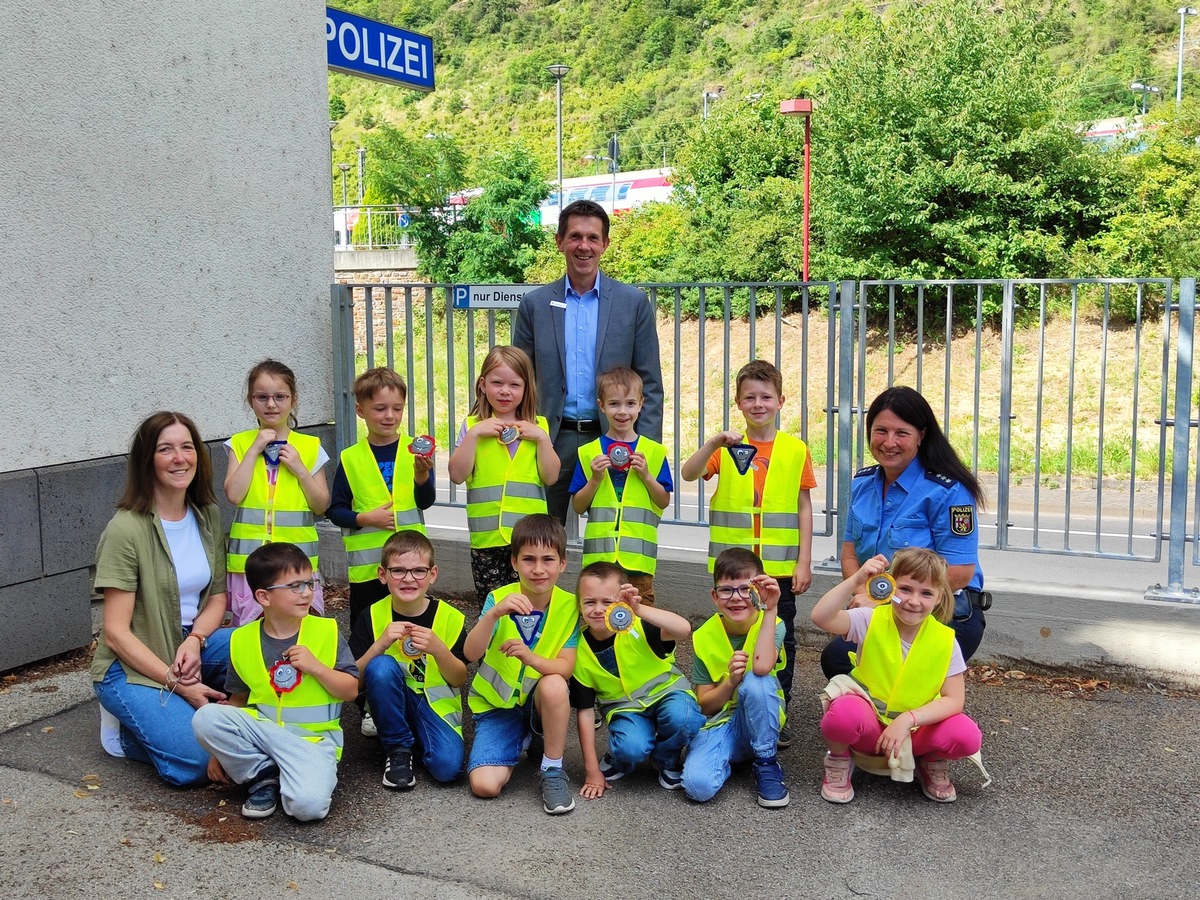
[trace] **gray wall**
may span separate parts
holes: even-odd
[[[156,408],[180,409],[194,416],[206,439],[220,440],[254,422],[243,401],[245,373],[255,361],[271,354],[288,362],[299,375],[302,423],[323,423],[333,416],[328,294],[332,271],[324,4],[309,0],[280,3],[77,0],[71,4],[1,1],[0,82],[6,87],[0,117],[5,164],[0,170],[0,286],[0,331],[6,381],[0,395],[0,624],[0,669],[81,645],[91,638],[86,570],[123,478],[123,455],[136,424]]]

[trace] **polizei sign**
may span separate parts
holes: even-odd
[[[425,91],[434,90],[434,62],[432,38],[374,20],[327,7],[325,23],[328,68],[347,74]]]

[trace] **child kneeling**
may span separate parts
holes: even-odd
[[[274,814],[281,796],[285,812],[302,821],[323,819],[329,812],[343,741],[339,720],[343,701],[354,700],[358,690],[357,670],[345,640],[339,636],[336,620],[308,615],[314,588],[314,577],[308,557],[296,545],[273,542],[251,552],[244,565],[247,584],[263,610],[263,618],[237,628],[230,638],[230,662],[225,687],[230,696],[229,705],[208,704],[198,709],[192,721],[197,740],[211,755],[209,773],[211,780],[251,785],[241,813],[248,818],[264,818]]]
[[[821,797],[832,803],[849,803],[853,798],[851,750],[864,757],[883,756],[893,780],[912,781],[913,768],[926,798],[943,803],[953,802],[957,795],[948,773],[948,761],[978,754],[982,735],[977,724],[963,713],[966,667],[953,630],[945,624],[953,615],[954,597],[947,581],[945,560],[931,550],[913,547],[896,553],[889,576],[883,575],[889,561],[881,554],[870,559],[849,579],[834,587],[815,606],[810,617],[816,626],[857,646],[851,676],[836,676],[824,692],[830,700],[820,726],[828,748]],[[880,586],[870,592],[884,602],[874,607],[844,608],[856,592],[878,578]]]
[[[705,721],[689,683],[674,663],[675,642],[686,637],[691,631],[688,621],[677,614],[644,604],[635,586],[623,583],[623,569],[613,562],[594,562],[584,567],[579,576],[577,594],[584,625],[572,682],[573,705],[579,709],[578,729],[586,776],[581,795],[591,800],[602,796],[606,786],[632,772],[648,756],[657,771],[660,786],[668,790],[682,789],[682,754]],[[596,700],[609,725],[609,753],[598,763],[595,744],[593,705]],[[629,608],[612,606],[623,601]]]
[[[759,805],[768,808],[787,807],[790,797],[776,753],[778,737],[785,720],[784,694],[776,674],[784,667],[784,625],[777,615],[780,590],[776,579],[764,574],[761,560],[753,552],[739,547],[722,551],[714,561],[712,597],[719,611],[696,630],[693,637],[694,658],[693,679],[702,712],[709,717],[690,747],[682,769],[685,794],[694,801],[710,800],[729,778],[732,763],[753,759]]]

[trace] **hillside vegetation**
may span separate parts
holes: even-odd
[[[595,172],[586,155],[601,155],[611,133],[620,134],[622,170],[668,165],[676,168],[681,202],[623,217],[616,236],[639,251],[613,258],[620,275],[641,280],[784,279],[798,276],[801,123],[777,116],[779,99],[813,97],[813,277],[960,277],[1189,274],[1200,262],[1196,247],[1197,115],[1189,101],[1174,118],[1174,74],[1179,22],[1175,7],[1160,0],[1009,0],[985,5],[971,0],[913,0],[869,5],[845,0],[563,0],[337,0],[340,8],[433,35],[437,53],[437,90],[429,95],[331,73],[329,84],[336,161],[352,162],[355,146],[403,147],[412,170],[433,172],[422,185],[368,178],[375,200],[423,205],[434,183],[440,193],[483,181],[492,151],[523,154],[532,173],[549,177],[555,169],[555,89],[546,66],[559,61],[573,67],[564,80],[564,174]],[[1162,87],[1159,113],[1168,115],[1139,157],[1103,151],[1078,139],[1078,123],[1135,113],[1134,80]],[[1200,96],[1200,59],[1192,52],[1185,68],[1184,97]],[[524,244],[517,254],[529,274],[541,269]],[[1190,19],[1188,47],[1200,44],[1200,19]],[[700,122],[704,92],[713,94],[708,122]],[[553,260],[544,246],[540,265]]]

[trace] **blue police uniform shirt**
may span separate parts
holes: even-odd
[[[596,401],[596,378],[598,374],[595,370],[600,284],[601,274],[597,271],[596,280],[592,288],[581,295],[574,290],[567,278],[564,299],[566,307],[564,317],[564,353],[566,389],[563,417],[572,420],[598,420]]]
[[[860,563],[880,552],[891,560],[897,551],[910,547],[929,548],[942,556],[949,565],[974,565],[974,572],[968,588],[982,590],[983,574],[978,562],[978,526],[974,498],[964,486],[949,477],[926,472],[918,456],[914,458],[884,495],[884,473],[878,465],[859,470],[852,482],[850,513],[843,539],[852,543]]]

